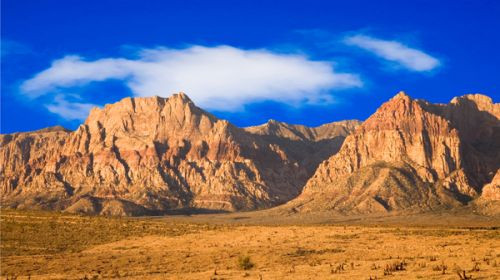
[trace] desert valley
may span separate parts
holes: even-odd
[[[348,120],[310,127],[270,120],[264,125],[240,128],[197,107],[186,94],[180,93],[167,97],[129,98],[92,110],[85,122],[73,131],[58,126],[32,132],[0,135],[1,239],[1,277],[11,279],[89,279],[112,278],[142,279],[496,279],[500,277],[500,105],[485,95],[473,94],[456,97],[447,104],[435,104],[412,98],[401,91],[381,106],[366,121]]]

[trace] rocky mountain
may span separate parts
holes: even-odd
[[[301,160],[301,166],[306,169],[308,174],[313,174],[319,164],[330,156],[338,152],[346,136],[350,134],[361,122],[356,120],[352,120],[329,123],[316,127],[311,127],[289,124],[273,120],[269,120],[266,124],[245,128],[245,130],[253,134],[259,135],[267,142],[282,147],[290,156]]]
[[[289,124],[270,119],[266,124],[244,128],[249,132],[256,134],[272,137],[283,138],[294,140],[311,141],[319,141],[347,135],[362,123],[357,120],[351,120],[335,122],[326,124],[316,127],[309,127],[302,125],[297,125]]]
[[[448,104],[436,104],[414,99],[401,92],[382,106],[364,122],[352,121],[335,122],[317,127],[287,124],[273,120],[259,126],[239,128],[200,109],[184,93],[176,94],[169,98],[126,98],[114,104],[92,110],[85,122],[75,131],[54,127],[32,132],[0,135],[0,182],[2,207],[51,209],[82,213],[114,215],[133,215],[167,213],[171,211],[235,211],[267,208],[289,202],[277,209],[289,212],[332,211],[340,213],[367,213],[411,211],[416,212],[469,205],[484,213],[500,213],[500,105],[484,95],[467,95],[455,98]]]
[[[87,119],[75,132],[56,127],[25,133],[4,134],[0,136],[0,182],[2,207],[51,209],[83,213],[115,215],[135,215],[167,212],[176,209],[221,210],[226,211],[247,210],[271,207],[288,201],[297,196],[320,162],[334,154],[340,147],[345,137],[359,124],[355,121],[328,124],[317,128],[285,124],[273,121],[261,126],[244,129],[239,128],[200,109],[184,94],[180,93],[168,98],[126,98],[114,104],[92,110]]]
[[[414,100],[402,91],[381,107],[350,135],[345,140],[339,152],[320,164],[315,173],[307,183],[301,195],[283,207],[294,212],[329,210],[345,213],[366,213],[396,211],[417,211],[447,208],[466,204],[475,199],[481,197],[481,201],[499,200],[498,170],[500,166],[500,104],[492,102],[491,98],[483,95],[467,95],[455,98],[448,104],[432,104],[422,100]]]

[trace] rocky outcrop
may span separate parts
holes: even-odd
[[[497,170],[496,174],[492,180],[492,181],[487,184],[483,187],[481,196],[477,199],[474,203],[475,208],[480,212],[487,215],[500,215],[500,170]]]
[[[204,209],[230,211],[266,208],[286,202],[299,194],[304,184],[322,159],[312,159],[308,151],[326,157],[333,154],[337,148],[325,150],[329,146],[339,146],[347,134],[355,127],[356,123],[335,124],[307,139],[292,139],[288,136],[241,129],[200,109],[184,94],[180,93],[168,98],[126,98],[117,103],[92,110],[87,119],[76,131],[72,132],[56,127],[35,132],[0,135],[0,183],[2,198],[2,207],[53,209],[81,213],[128,215],[163,213],[173,209]],[[301,152],[294,152],[294,147],[304,147]]]
[[[319,164],[334,154],[338,152],[345,138],[357,127],[362,123],[356,120],[352,120],[329,123],[316,127],[311,127],[289,124],[273,120],[269,120],[266,124],[245,128],[245,130],[253,134],[259,135],[267,142],[282,147],[287,154],[299,159],[302,166],[306,169],[308,174],[313,174]]]
[[[453,99],[450,104],[431,104],[422,100],[414,100],[404,93],[400,93],[383,105],[354,132],[346,138],[339,152],[321,164],[313,176],[307,183],[301,196],[286,206],[296,211],[333,210],[348,213],[382,212],[414,209],[419,211],[465,204],[481,195],[484,184],[489,183],[500,166],[500,124],[499,120],[500,104],[494,104],[490,98],[480,95],[468,95]]]
[[[498,170],[492,181],[484,186],[482,192],[481,199],[485,201],[500,201],[500,170]]]
[[[319,141],[327,139],[331,139],[337,137],[344,137],[351,133],[351,132],[362,123],[357,120],[351,120],[328,123],[317,127],[309,127],[302,125],[295,125],[277,121],[275,120],[269,120],[266,124],[244,128],[245,130],[254,134],[277,137],[278,138],[283,138],[292,140],[311,141]]]
[[[92,110],[84,124],[74,131],[54,127],[32,132],[0,135],[0,186],[2,207],[51,209],[79,213],[114,215],[143,215],[187,210],[206,211],[234,211],[266,208],[289,202],[279,209],[295,212],[330,210],[342,213],[364,213],[433,210],[468,205],[484,213],[500,213],[499,183],[500,151],[500,105],[486,96],[477,94],[454,98],[449,104],[434,104],[421,100],[415,100],[401,92],[382,106],[362,124],[357,121],[336,122],[312,128],[300,125],[292,125],[272,120],[260,126],[239,128],[200,109],[184,93],[176,94],[169,98],[126,98],[114,104]]]

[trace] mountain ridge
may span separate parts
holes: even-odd
[[[487,96],[476,94],[454,97],[449,104],[433,104],[424,100],[414,99],[400,91],[364,122],[352,120],[329,123],[315,127],[289,124],[273,120],[261,125],[241,128],[218,118],[198,107],[183,92],[169,97],[125,98],[115,103],[92,109],[84,123],[73,132],[57,126],[36,131],[0,135],[0,181],[2,207],[27,209],[36,208],[102,215],[135,215],[167,213],[174,210],[193,209],[200,211],[237,211],[263,209],[285,204],[278,209],[295,212],[328,210],[343,214],[383,212],[418,211],[458,207],[469,204],[486,209],[488,213],[496,213],[499,189],[497,177],[500,160],[500,105]]]
[[[298,195],[303,185],[314,169],[309,164],[319,164],[320,159],[312,162],[306,158],[307,152],[314,152],[321,147],[334,145],[339,146],[347,131],[341,129],[331,145],[327,139],[319,144],[315,142],[299,142],[291,139],[283,140],[269,139],[237,127],[225,120],[221,120],[194,105],[187,95],[180,93],[167,98],[154,97],[146,98],[125,98],[116,103],[92,109],[84,123],[72,132],[57,128],[35,132],[8,134],[0,136],[0,163],[7,168],[1,169],[2,205],[17,208],[36,208],[118,215],[161,213],[174,209],[192,208],[219,211],[230,211],[266,208],[283,203]],[[302,147],[305,151],[291,151],[292,147]]]
[[[499,117],[499,104],[494,104],[490,98],[484,96],[470,95],[455,98],[448,104],[432,104],[422,100],[414,100],[402,91],[383,105],[351,134],[345,140],[340,151],[321,164],[306,185],[301,195],[286,206],[295,211],[311,211],[328,210],[351,213],[390,212],[414,208],[419,211],[454,207],[465,204],[480,197],[484,185],[491,182],[500,165],[499,154],[500,150],[497,136],[500,130]],[[471,99],[478,99],[484,101],[481,105],[483,110],[469,106],[467,113],[459,114],[464,109],[456,105]],[[487,145],[487,152],[480,150]],[[481,143],[475,142],[481,137]],[[499,189],[496,185],[490,188]]]

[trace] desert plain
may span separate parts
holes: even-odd
[[[374,216],[334,216],[327,214],[276,216],[276,212],[264,211],[223,214],[173,215],[158,217],[113,217],[91,216],[39,211],[1,210],[1,279],[249,279],[500,279],[500,229],[498,218],[462,213],[440,213],[412,215]]]

